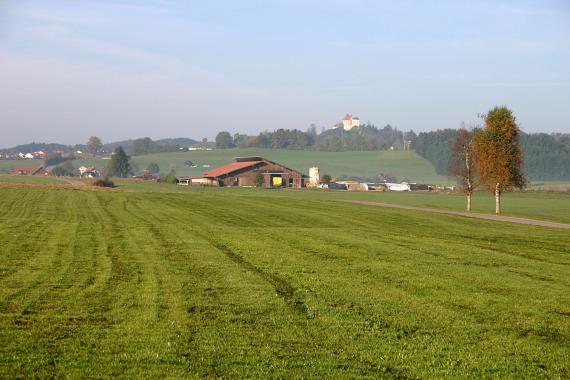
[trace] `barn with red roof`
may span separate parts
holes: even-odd
[[[265,187],[282,188],[286,187],[295,188],[301,188],[305,186],[305,180],[309,177],[298,171],[261,157],[237,157],[234,162],[224,166],[212,169],[204,173],[203,177],[208,179],[220,186],[231,186],[252,187],[260,183]]]

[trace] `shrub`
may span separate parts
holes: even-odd
[[[102,187],[108,187],[112,188],[115,187],[114,183],[107,178],[103,179],[99,179],[92,183],[93,186]]]
[[[53,176],[67,176],[68,174],[64,167],[59,166],[52,170],[50,174]]]
[[[162,179],[162,183],[163,182],[170,184],[177,184],[178,182],[178,181],[175,175],[171,174],[167,175]]]

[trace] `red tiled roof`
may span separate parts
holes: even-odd
[[[351,120],[353,118],[352,115],[348,114],[346,114],[346,117],[345,115],[344,120]]]
[[[26,167],[16,167],[15,166],[14,171],[28,171],[32,172],[37,170],[42,167],[34,166],[32,167],[30,166]]]
[[[203,174],[204,177],[216,177],[231,173],[235,171],[249,167],[258,164],[263,161],[246,161],[242,162],[235,162],[221,167],[215,168]]]

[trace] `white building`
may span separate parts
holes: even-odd
[[[359,127],[360,125],[360,120],[359,118],[349,114],[346,114],[346,115],[343,120],[343,126],[344,130],[350,130],[355,127]]]
[[[403,183],[387,183],[385,184],[390,191],[411,191],[411,188],[409,184],[405,182],[401,182]]]
[[[320,181],[320,177],[319,168],[317,167],[312,167],[310,168],[309,169],[309,178],[310,176],[309,182],[309,186],[313,187],[317,187],[319,185]]]

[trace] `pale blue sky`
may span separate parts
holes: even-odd
[[[570,1],[389,1],[341,0],[175,1],[164,0],[68,1],[0,0],[0,148],[31,141],[84,142],[91,135],[98,135],[105,141],[141,137],[214,137],[217,131],[256,133],[277,128],[306,128],[312,123],[329,128],[349,112],[382,127],[386,124],[417,131],[458,127],[461,122],[477,122],[476,115],[497,104],[511,106],[525,132],[570,132]]]

